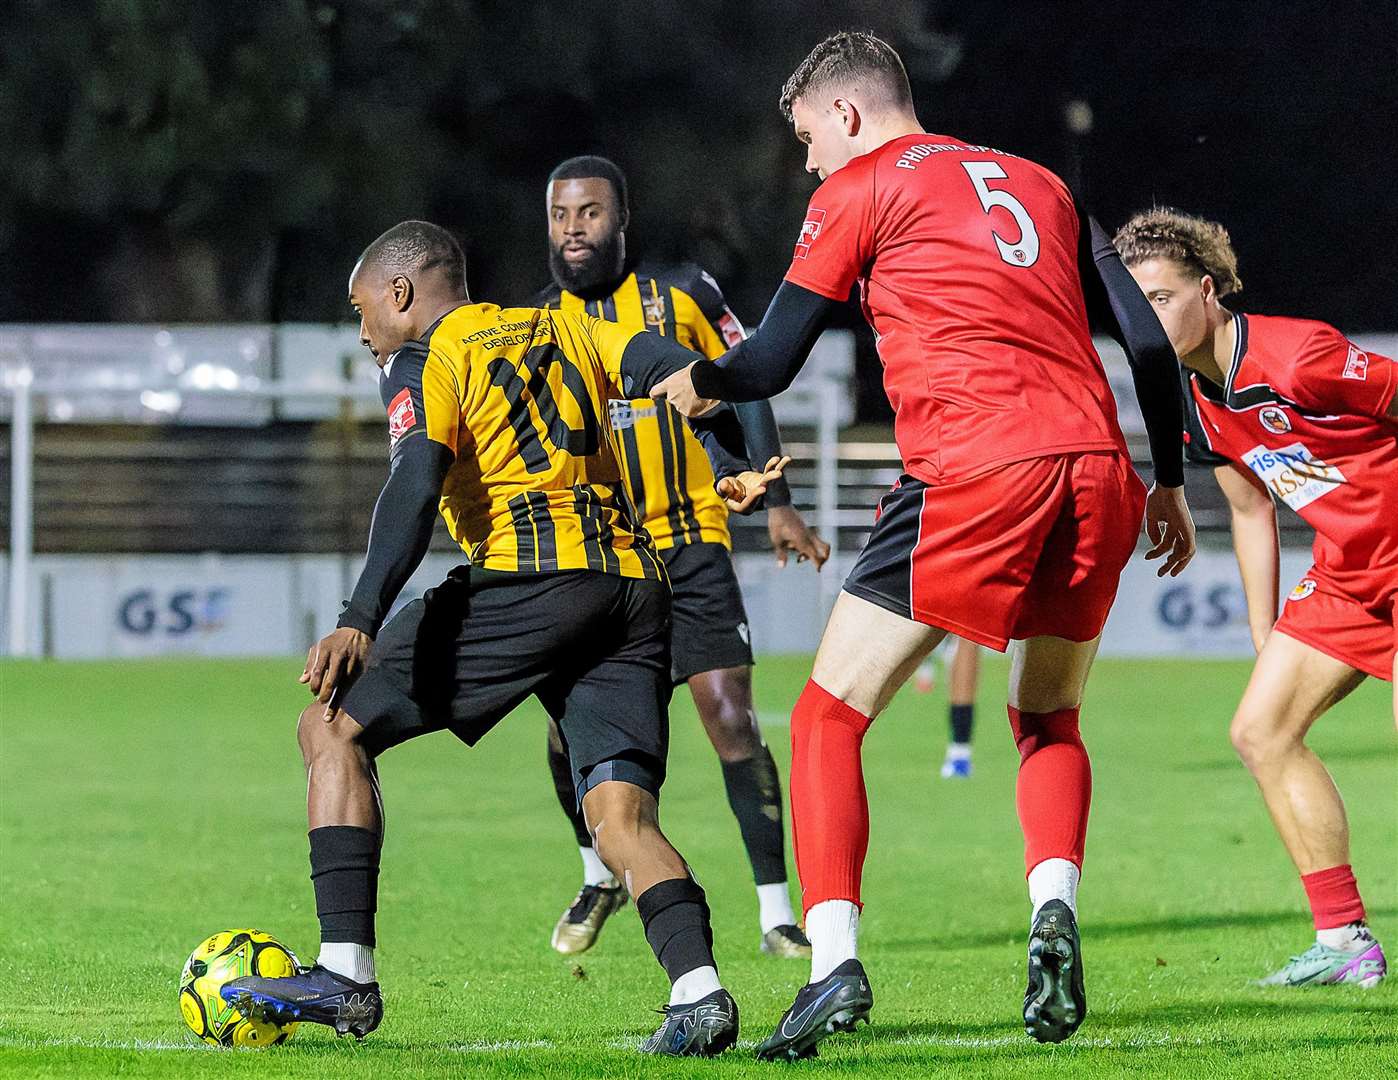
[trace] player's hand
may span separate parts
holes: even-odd
[[[822,540],[817,533],[806,524],[798,511],[789,506],[769,507],[767,520],[770,539],[780,567],[786,567],[789,554],[794,553],[798,563],[811,559],[818,571],[830,556],[830,545]]]
[[[766,490],[768,484],[781,477],[791,458],[787,456],[779,458],[772,457],[761,472],[750,470],[719,480],[715,488],[731,512],[742,514],[749,512],[757,500]]]
[[[320,703],[327,705],[325,719],[330,721],[335,711],[329,705],[336,690],[346,688],[362,670],[372,645],[372,638],[354,627],[341,627],[324,637],[310,649],[305,667],[298,681],[307,685]]]
[[[1171,488],[1153,485],[1148,494],[1144,525],[1147,536],[1153,546],[1144,556],[1148,560],[1164,557],[1165,561],[1157,571],[1157,577],[1178,576],[1192,559],[1196,551],[1195,528],[1182,486]]]
[[[692,380],[692,373],[693,363],[667,377],[652,388],[650,395],[654,400],[664,399],[685,417],[693,418],[701,416],[718,406],[718,400],[701,398],[695,392]]]

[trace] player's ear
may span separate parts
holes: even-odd
[[[847,99],[837,98],[832,105],[842,125],[847,136],[853,137],[858,135],[861,127],[862,121],[858,108],[853,102]]]
[[[403,275],[394,275],[389,284],[390,296],[395,309],[399,312],[405,311],[411,306],[413,299],[413,286],[411,280]]]
[[[1204,274],[1200,280],[1200,290],[1201,298],[1206,304],[1218,301],[1217,289],[1214,280],[1210,274]]]

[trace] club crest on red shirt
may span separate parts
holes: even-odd
[[[1342,374],[1343,378],[1359,381],[1365,381],[1367,377],[1368,358],[1366,353],[1350,345]]]
[[[410,390],[404,387],[391,401],[388,408],[390,446],[396,446],[400,439],[416,425],[416,418]]]
[[[1259,411],[1259,421],[1266,430],[1275,434],[1283,434],[1291,431],[1291,422],[1283,409],[1273,406],[1269,406]]]
[[[1313,594],[1316,587],[1316,583],[1314,579],[1307,578],[1301,580],[1293,589],[1288,597],[1288,601],[1298,601],[1303,600]]]
[[[807,216],[802,226],[800,235],[796,244],[793,259],[803,259],[807,257],[812,243],[818,238],[826,215],[826,210],[811,208],[808,212]]]

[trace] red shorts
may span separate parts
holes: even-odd
[[[1046,635],[1087,642],[1100,634],[1117,591],[1119,575],[1134,551],[1144,513],[1145,489],[1125,455],[1102,451],[1064,454],[1013,462],[965,480],[932,486],[907,474],[881,501],[873,532],[844,585],[844,590],[903,616],[1003,652],[1010,640]]]
[[[1392,681],[1395,650],[1398,644],[1398,586],[1371,604],[1361,603],[1338,589],[1314,566],[1288,595],[1275,629],[1353,668],[1383,680]]]

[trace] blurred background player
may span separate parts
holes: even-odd
[[[1087,217],[1058,176],[1024,158],[923,130],[915,114],[906,71],[894,49],[868,33],[839,33],[818,44],[784,86],[780,103],[822,184],[813,195],[785,278],[758,329],[717,363],[700,360],[655,388],[688,415],[701,414],[713,401],[768,398],[790,385],[825,322],[856,285],[877,340],[905,476],[883,500],[875,527],[843,586],[791,721],[793,834],[812,953],[812,978],[757,1053],[771,1059],[808,1056],[822,1037],[868,1017],[873,995],[857,953],[861,877],[870,831],[860,752],[866,731],[922,658],[949,632],[1012,654],[1008,713],[1021,761],[1016,790],[1031,904],[1024,1028],[1035,1040],[1059,1042],[1075,1032],[1087,1012],[1075,902],[1090,805],[1091,769],[1078,726],[1083,690],[1118,583],[1144,520],[1165,574],[1180,572],[1194,554],[1194,529],[1184,497],[1178,368],[1158,320],[1105,235]],[[1149,496],[1132,468],[1109,384],[1092,342],[1089,321],[1098,322],[1121,339],[1131,364],[1157,475]]]
[[[644,527],[666,565],[672,589],[672,675],[675,685],[687,682],[701,722],[719,758],[728,801],[737,822],[755,880],[762,951],[786,957],[809,957],[809,946],[792,909],[787,882],[781,785],[775,763],[762,737],[753,707],[751,678],[753,659],[747,619],[732,562],[727,509],[714,490],[714,473],[693,434],[677,413],[659,401],[609,401],[612,429],[627,491]],[[565,160],[551,172],[546,189],[551,285],[533,300],[538,306],[592,314],[631,330],[651,330],[711,359],[743,339],[744,331],[711,276],[695,264],[628,263],[626,245],[629,210],[627,181],[619,167],[605,157],[587,156]],[[572,768],[556,725],[550,725],[548,758],[560,804],[573,825],[584,869],[583,887],[555,926],[551,945],[565,955],[591,948],[607,918],[625,903],[626,891],[596,856],[573,789]],[[830,550],[794,509],[785,480],[768,487],[765,499],[770,540],[783,566],[790,554],[821,567]],[[782,453],[778,429],[767,401],[738,407],[751,457],[765,461]]]
[[[935,689],[937,678],[937,658],[948,651],[948,642],[952,643],[950,660],[947,664],[948,706],[948,742],[940,772],[942,779],[968,779],[972,771],[972,740],[974,725],[974,713],[980,666],[980,646],[969,640],[949,635],[919,666],[915,678],[915,686],[919,692],[930,693]]]
[[[643,390],[690,355],[670,342],[582,315],[472,303],[466,293],[464,258],[451,234],[427,222],[405,221],[366,248],[349,279],[349,301],[361,318],[360,337],[382,369],[380,388],[389,424],[390,474],[376,506],[365,565],[335,630],[311,648],[302,678],[317,698],[300,716],[298,736],[307,770],[311,874],[323,939],[316,966],[293,977],[232,979],[220,993],[245,1013],[281,1022],[304,1018],[362,1038],[379,1024],[383,1011],[373,953],[384,816],[375,760],[394,745],[445,729],[472,746],[527,697],[537,696],[568,738],[575,787],[602,860],[633,892],[649,944],[673,983],[665,1021],[641,1049],[654,1053],[711,1055],[731,1046],[738,1033],[737,1007],[718,981],[705,895],[658,826],[658,804],[668,745],[669,591],[658,558],[630,518],[606,427],[606,400],[619,392]],[[390,606],[426,553],[438,511],[471,561],[385,623]],[[721,484],[750,503],[767,478],[746,469],[733,453]],[[743,451],[741,433],[731,415],[728,447]]]
[[[1199,463],[1212,465],[1231,510],[1233,536],[1258,660],[1231,727],[1232,742],[1256,781],[1306,891],[1317,934],[1315,944],[1260,983],[1287,986],[1351,983],[1372,987],[1387,974],[1383,950],[1370,931],[1349,856],[1349,831],[1344,805],[1328,771],[1304,740],[1313,723],[1368,676],[1398,682],[1395,657],[1398,617],[1398,368],[1390,358],[1362,350],[1325,322],[1234,313],[1221,302],[1241,288],[1228,232],[1216,223],[1164,208],[1134,215],[1116,235],[1121,254],[1160,317],[1185,371],[1188,453]],[[1292,590],[1277,620],[1279,559],[1275,496],[1316,529],[1312,567]]]

